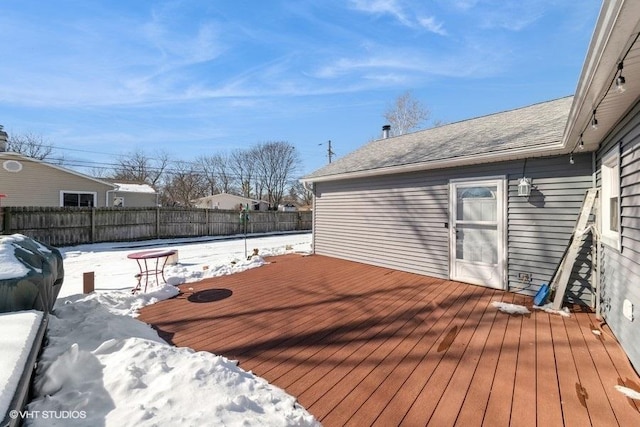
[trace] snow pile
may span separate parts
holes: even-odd
[[[528,314],[531,312],[524,306],[502,302],[497,301],[493,301],[492,306],[503,312],[511,314]]]
[[[2,361],[2,369],[0,369],[0,414],[5,414],[17,389],[23,369],[28,359],[32,344],[35,338],[42,320],[43,313],[36,310],[24,311],[0,314],[0,361]]]
[[[178,251],[179,258],[177,265],[166,265],[165,272],[167,283],[175,285],[193,282],[208,278],[231,274],[260,266],[264,263],[263,257],[294,253],[309,253],[311,249],[311,233],[261,237],[249,237],[246,242],[246,256],[244,239],[226,240],[218,239],[160,240],[126,243],[106,243],[60,248],[64,258],[65,277],[59,298],[83,292],[83,272],[95,272],[95,291],[120,290],[130,290],[138,284],[135,275],[140,272],[135,260],[127,259],[127,255],[134,252],[151,249],[166,250],[170,249]],[[155,288],[155,280],[152,275],[148,286],[149,290]],[[254,250],[258,248],[258,256],[250,256]],[[141,244],[148,245],[141,248]]]
[[[616,385],[615,388],[629,398],[636,400],[640,400],[640,392],[620,385]]]
[[[217,277],[232,274],[261,266],[265,264],[264,259],[258,255],[252,255],[249,259],[245,260],[234,259],[228,263],[211,266],[204,264],[201,270],[196,270],[180,264],[167,268],[165,275],[167,276],[167,282],[173,285],[177,285],[201,280],[207,278]],[[269,255],[277,255],[274,252],[270,252]]]
[[[553,306],[553,302],[546,304],[543,306],[535,306],[534,304],[533,308],[539,310],[544,311],[551,314],[556,314],[560,315],[564,317],[571,317],[570,311],[569,311],[568,307],[563,307],[562,309],[558,310],[554,309]]]
[[[128,285],[124,286],[117,273],[129,263],[119,250],[102,250],[99,257],[114,273],[106,288],[127,288],[121,291],[98,292],[88,295],[74,295],[57,301],[54,312],[50,317],[48,333],[49,344],[44,350],[40,359],[35,382],[35,399],[26,407],[30,411],[55,411],[49,413],[73,415],[58,421],[58,425],[71,426],[99,425],[110,426],[135,425],[243,425],[312,426],[320,425],[294,398],[265,380],[239,368],[235,362],[207,352],[197,352],[191,349],[173,347],[165,343],[150,326],[134,318],[140,308],[177,294],[177,289],[170,285],[149,288],[149,292],[132,294]],[[221,265],[213,263],[201,245],[194,245],[190,266],[178,265],[172,277],[194,277],[188,268],[195,265],[214,274],[227,274],[262,265],[264,261],[259,255],[230,264],[226,259]],[[78,281],[78,272],[98,266],[89,247],[69,252],[75,254],[69,260],[72,267],[71,281]],[[50,426],[53,420],[35,417],[24,421],[33,426]]]

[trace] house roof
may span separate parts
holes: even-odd
[[[462,121],[404,135],[373,141],[330,164],[304,177],[302,181],[325,181],[356,177],[362,177],[418,170],[432,169],[547,155],[555,151],[563,150],[562,139],[573,98],[570,96],[508,111]]]
[[[0,152],[0,159],[5,159],[18,160],[24,162],[30,162],[54,169],[89,180],[115,189],[115,185],[104,180],[98,179],[81,173],[73,170],[67,169],[61,166],[56,165],[32,158],[18,153],[12,152]]]
[[[117,182],[112,183],[117,187],[116,191],[120,192],[141,193],[146,193],[155,194],[156,192],[150,185],[146,184],[123,183]]]

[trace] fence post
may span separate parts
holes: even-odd
[[[90,218],[91,230],[90,235],[90,239],[91,243],[95,243],[96,239],[96,223],[95,219],[96,219],[95,207],[91,208]]]
[[[11,212],[9,207],[4,207],[6,208],[3,208],[4,213],[3,224],[3,233],[6,234],[11,234]]]
[[[156,238],[159,239],[160,237],[160,207],[156,207]]]

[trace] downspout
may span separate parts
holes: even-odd
[[[315,191],[316,187],[314,182],[303,181],[303,185],[305,189],[313,194],[312,205],[312,239],[311,244],[312,250],[312,254],[316,255],[315,249],[315,245],[316,229],[315,225],[316,221],[316,196]]]
[[[109,203],[109,200],[113,200],[112,198],[110,199],[110,193],[113,193],[117,191],[116,189],[111,189],[113,190],[107,190],[106,193],[105,207],[109,207],[113,205]]]
[[[600,223],[600,203],[597,203],[595,207],[595,219],[594,230],[592,233],[592,240],[593,244],[592,257],[592,275],[594,291],[595,305],[595,315],[598,320],[602,320],[601,311],[600,285],[601,271],[601,258],[602,254],[600,240],[599,241],[600,231],[599,225]],[[594,188],[597,188],[597,178],[596,180],[597,164],[596,153],[595,150],[592,154],[592,184]],[[600,193],[598,199],[600,199],[601,195]]]

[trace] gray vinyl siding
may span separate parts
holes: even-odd
[[[316,183],[316,194],[314,218],[314,247],[316,253],[441,278],[449,278],[449,231],[446,226],[449,221],[449,183],[451,179],[505,176],[508,180],[507,209],[507,278],[510,289],[533,295],[542,283],[548,282],[564,251],[574,226],[586,189],[592,186],[592,163],[590,154],[575,156],[575,165],[569,165],[568,156],[527,160],[525,175],[533,178],[534,191],[529,201],[517,196],[517,185],[525,166],[523,161],[511,162],[338,181]],[[590,286],[587,282],[590,269],[584,252],[574,273],[568,293],[568,297],[588,304],[591,300]],[[532,283],[523,283],[517,278],[520,272],[532,274]]]
[[[600,283],[601,287],[601,305],[602,315],[625,351],[636,370],[640,370],[640,328],[638,324],[640,315],[640,112],[639,103],[607,139],[598,152],[597,163],[598,183],[600,183],[600,167],[602,158],[612,149],[620,150],[621,208],[621,251],[606,245],[601,245]],[[634,319],[632,322],[623,316],[623,305],[625,298],[634,305]]]

